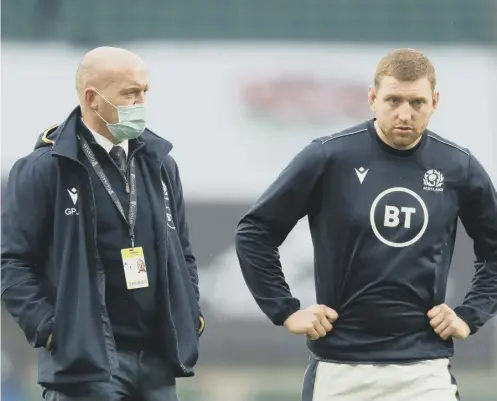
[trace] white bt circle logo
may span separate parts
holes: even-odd
[[[401,187],[394,187],[386,190],[379,194],[374,201],[371,207],[370,214],[370,221],[373,232],[378,239],[386,245],[398,248],[410,246],[415,243],[422,237],[426,230],[428,225],[429,215],[426,205],[421,197],[416,193],[409,189]],[[411,239],[401,242],[396,242],[388,239],[382,234],[378,228],[376,219],[380,220],[377,216],[376,211],[380,204],[380,213],[382,226],[388,229],[397,228],[402,229],[408,232],[416,230],[416,227],[420,227]],[[395,202],[395,197],[389,196],[396,193],[402,193],[405,200],[405,194],[409,195],[409,198],[414,198],[415,202],[410,201],[408,205],[402,205]],[[388,205],[381,202],[384,198],[388,198]],[[414,218],[419,223],[419,219],[423,219],[421,224],[414,224]]]

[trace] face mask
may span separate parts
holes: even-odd
[[[107,127],[116,140],[120,142],[125,140],[129,140],[137,138],[143,133],[146,125],[146,109],[144,104],[126,105],[116,106],[109,101],[96,90],[94,91],[103,98],[107,102],[114,107],[115,107],[118,113],[119,122],[112,124],[107,122],[99,113],[95,111],[98,116],[105,122]]]

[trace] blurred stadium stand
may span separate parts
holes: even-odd
[[[441,134],[473,149],[497,182],[497,141],[494,128],[497,81],[497,2],[493,0],[419,0],[410,2],[394,0],[110,0],[2,0],[2,178],[3,182],[13,161],[30,151],[40,131],[65,117],[75,103],[72,78],[79,58],[90,48],[102,45],[124,46],[143,54],[152,72],[152,90],[150,96],[151,123],[159,134],[172,139],[184,180],[193,242],[201,271],[202,302],[207,318],[207,330],[201,341],[202,353],[196,378],[179,381],[182,401],[298,401],[307,355],[304,340],[273,326],[257,309],[241,279],[233,248],[233,231],[238,220],[273,177],[308,140],[367,118],[366,91],[378,59],[393,45],[423,48],[432,56],[440,76],[442,107],[434,122]],[[495,320],[466,342],[457,343],[453,363],[464,401],[497,401],[497,325]],[[35,354],[9,315],[2,314],[2,401],[28,401],[41,399],[36,383]],[[313,302],[312,281],[312,251],[304,220],[282,249],[285,271],[296,293],[307,303]],[[449,305],[460,302],[471,280],[473,255],[469,239],[461,228],[449,286]]]
[[[275,0],[142,0],[138,1],[108,0],[86,0],[84,5],[75,1],[59,0],[3,0],[2,5],[2,33],[4,40],[53,41],[69,43],[75,45],[96,45],[102,42],[154,41],[163,40],[188,40],[203,41],[207,40],[236,41],[240,40],[335,41],[385,42],[414,40],[420,42],[491,44],[495,42],[495,31],[491,29],[495,16],[495,1],[489,0],[420,0],[400,3],[396,0],[377,0],[373,3],[368,0]]]

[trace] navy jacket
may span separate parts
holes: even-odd
[[[3,303],[23,331],[30,344],[39,350],[38,383],[67,383],[110,380],[113,371],[118,367],[115,343],[105,305],[105,280],[103,267],[96,246],[96,209],[88,169],[82,164],[83,156],[76,135],[77,123],[82,117],[78,106],[61,125],[48,130],[40,137],[33,152],[17,161],[11,170],[4,196],[2,215],[1,285]],[[145,144],[136,160],[137,166],[143,173],[150,193],[155,193],[148,200],[155,215],[159,272],[161,320],[160,325],[169,361],[177,377],[193,376],[198,356],[199,335],[203,329],[203,319],[200,312],[197,267],[190,243],[181,183],[176,163],[169,154],[172,144],[147,130],[137,139]],[[43,348],[52,332],[52,350]]]

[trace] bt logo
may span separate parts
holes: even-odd
[[[411,228],[411,214],[416,213],[416,209],[411,207],[401,207],[400,210],[397,206],[385,205],[384,224],[385,227],[398,227],[400,223],[399,216],[402,212],[404,216],[403,220],[404,224],[403,223],[404,228]]]
[[[405,247],[415,244],[424,234],[428,225],[429,215],[426,205],[421,197],[416,193],[409,189],[401,187],[394,187],[386,190],[379,194],[374,201],[371,207],[370,214],[370,222],[374,235],[384,244],[392,247],[399,248]],[[389,230],[394,228],[406,231],[402,233],[397,232],[393,234],[396,238],[387,239],[387,233],[392,234]],[[418,206],[414,207],[411,205],[405,206],[400,203],[412,203],[413,199]],[[388,200],[388,204],[380,203],[386,196]],[[400,234],[408,238],[399,239]],[[378,225],[384,227],[379,230]],[[413,224],[415,218],[419,219]]]

